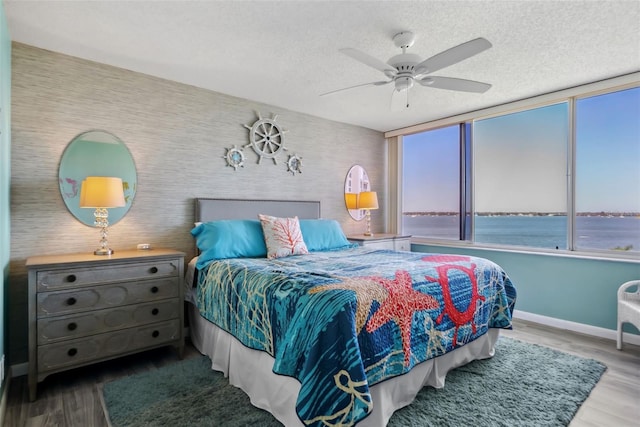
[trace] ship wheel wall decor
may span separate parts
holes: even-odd
[[[288,160],[287,161],[287,168],[288,168],[287,172],[290,172],[295,176],[296,173],[302,173],[302,157],[296,154],[292,154],[294,155],[290,155]]]
[[[234,144],[232,148],[228,148],[226,153],[223,157],[226,161],[228,166],[233,167],[235,172],[238,167],[244,167],[244,154],[242,148],[238,148]]]
[[[289,131],[282,128],[276,121],[278,115],[274,115],[271,119],[262,117],[258,112],[258,119],[252,126],[244,125],[249,131],[249,141],[251,142],[243,147],[252,147],[258,156],[258,163],[259,165],[263,157],[268,158],[273,160],[274,164],[277,164],[276,156],[283,151],[287,150],[284,144],[284,134]]]

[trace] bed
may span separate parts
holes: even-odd
[[[323,426],[332,425],[385,426],[395,410],[411,403],[423,386],[444,387],[446,372],[473,360],[492,357],[500,328],[510,328],[516,292],[509,278],[499,266],[485,259],[466,256],[373,250],[349,244],[335,221],[320,219],[320,202],[211,199],[196,199],[196,226],[193,232],[200,254],[189,263],[186,279],[190,335],[195,348],[212,359],[212,369],[223,372],[232,384],[245,391],[254,405],[268,411],[285,426]],[[286,235],[293,253],[272,252],[273,227],[278,238],[278,226],[291,224],[296,233]],[[258,229],[265,245],[256,251]]]

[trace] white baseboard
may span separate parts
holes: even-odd
[[[612,340],[615,342],[617,339],[617,332],[618,331],[575,322],[535,314],[518,310],[514,310],[513,317],[519,319],[533,322],[549,326],[572,331],[584,334]],[[640,335],[623,332],[623,342],[636,345],[640,345]]]

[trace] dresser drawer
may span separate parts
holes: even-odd
[[[179,286],[180,278],[176,276],[157,280],[150,280],[90,287],[81,289],[51,292],[42,292],[37,294],[36,314],[38,318],[49,316],[75,313],[84,311],[108,308],[169,298],[178,297],[180,290]]]
[[[379,249],[401,251],[411,251],[411,235],[402,235],[386,233],[372,235],[370,236],[360,235],[347,237],[350,242],[356,243],[369,249]]]
[[[81,314],[40,319],[37,323],[37,341],[39,345],[45,344],[123,329],[161,321],[179,318],[181,301],[177,298],[164,300],[136,305],[132,305],[109,309],[88,312]]]
[[[147,279],[178,275],[178,263],[171,260],[159,260],[156,262],[149,262],[96,267],[81,267],[38,271],[36,275],[37,292],[71,288],[83,286],[89,286],[93,284],[123,281]]]
[[[411,251],[411,243],[410,239],[396,239],[394,243],[395,245],[394,250],[399,251]]]
[[[150,348],[163,345],[181,338],[180,319],[170,321],[154,324],[97,335],[38,347],[37,359],[38,363],[38,373],[61,369],[112,357],[121,354],[129,353],[146,348]]]
[[[395,249],[393,240],[382,240],[378,241],[366,242],[363,246],[369,249],[384,249],[393,250]]]

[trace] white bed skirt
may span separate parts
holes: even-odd
[[[253,405],[266,410],[287,427],[304,426],[295,411],[295,404],[301,384],[294,378],[273,373],[272,369],[274,360],[268,353],[247,348],[232,336],[202,317],[195,306],[188,304],[191,340],[196,348],[212,359],[212,369],[223,372],[231,384],[240,388],[249,396]],[[381,427],[386,425],[393,412],[411,403],[418,392],[423,386],[444,387],[447,372],[473,360],[488,358],[494,356],[494,347],[499,335],[499,329],[490,329],[488,333],[472,342],[447,354],[424,362],[414,367],[410,373],[389,379],[370,388],[373,404],[373,412],[357,425],[364,427]]]

